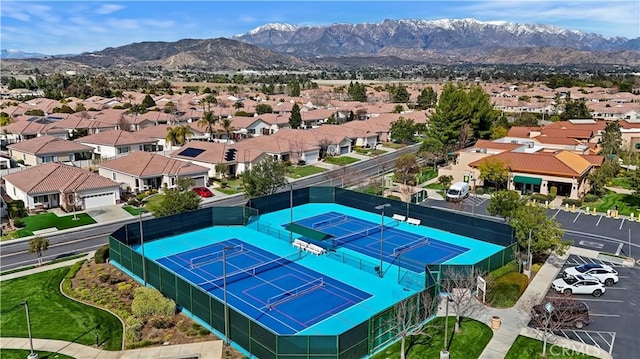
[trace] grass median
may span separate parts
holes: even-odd
[[[522,336],[518,336],[506,355],[505,359],[520,359],[541,358],[543,343],[542,341]],[[563,359],[567,358],[576,359],[596,359],[596,357],[581,353],[576,352],[572,350],[550,344],[547,344],[547,357],[557,359]]]
[[[5,359],[25,359],[30,354],[30,350],[16,349],[0,349],[0,358]],[[39,351],[35,351],[38,355],[38,359],[75,359],[69,356],[57,353]]]
[[[103,349],[110,350],[120,350],[122,345],[122,325],[118,318],[108,312],[68,299],[59,292],[59,285],[69,270],[69,266],[1,282],[2,288],[0,292],[0,325],[3,337],[27,337],[26,313],[22,301],[28,300],[32,333],[33,338],[64,340],[90,346],[96,343],[96,334]]]

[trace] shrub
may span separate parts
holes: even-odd
[[[125,336],[126,341],[130,342],[134,342],[139,340],[141,336],[140,330],[141,330],[144,324],[140,319],[134,316],[131,316],[126,319],[125,323],[126,327]]]
[[[15,220],[14,218],[13,225],[17,228],[22,228],[26,226],[26,225],[22,219],[20,218],[16,218]]]
[[[488,277],[495,279],[499,278],[509,273],[514,272],[518,272],[518,267],[517,262],[514,260],[507,263],[503,266],[493,271],[488,274]]]
[[[94,257],[95,263],[105,263],[106,261],[109,257],[109,245],[105,244],[97,250]]]
[[[549,200],[554,200],[556,198],[557,194],[557,187],[555,186],[551,186],[550,189],[549,196]]]
[[[111,277],[109,273],[102,273],[98,275],[98,279],[101,283],[105,283],[109,282],[110,278]]]
[[[386,198],[391,199],[401,201],[401,198],[397,196],[393,195],[386,196],[388,197]]]
[[[562,200],[562,205],[568,204],[569,206],[576,205],[577,207],[582,206],[582,201],[578,199],[572,199],[566,198]]]
[[[86,261],[82,260],[84,261],[77,262],[71,266],[68,272],[65,276],[65,279],[70,279],[74,278],[77,273],[81,268],[82,266]]]
[[[176,305],[174,301],[164,297],[157,289],[142,287],[134,289],[134,298],[132,304],[132,311],[135,316],[140,317],[144,317],[153,315],[162,316],[173,316],[176,311]]]
[[[529,198],[532,200],[536,200],[536,202],[544,203],[546,201],[551,199],[548,196],[540,194],[531,194]]]
[[[497,307],[510,307],[514,305],[522,294],[528,285],[528,277],[522,273],[512,272],[500,277],[490,286],[487,295],[487,300],[493,305]]]
[[[476,187],[475,190],[476,194],[479,195],[483,195],[484,193],[485,192],[483,187]]]
[[[163,316],[153,316],[155,317],[151,317],[148,321],[148,324],[157,329],[164,329],[171,328],[173,325],[172,319],[171,317]]]
[[[140,203],[138,199],[134,197],[131,197],[127,202],[128,205],[133,206],[138,206]]]
[[[146,192],[143,192],[141,193],[137,195],[136,194],[136,199],[141,202],[147,197],[147,196]]]
[[[597,195],[591,194],[586,194],[583,199],[583,202],[589,203],[590,202],[595,202],[599,200],[599,198]]]

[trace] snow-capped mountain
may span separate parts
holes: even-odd
[[[635,45],[639,41],[620,37],[610,38],[597,34],[565,29],[553,25],[535,24],[521,24],[504,21],[481,21],[469,19],[460,19],[420,20],[416,19],[394,20],[385,20],[379,23],[343,24],[335,24],[324,26],[297,26],[289,24],[267,24],[254,29],[248,33],[234,37],[234,39],[270,49],[279,52],[311,57],[326,56],[357,56],[399,55],[406,58],[422,56],[424,52],[452,52],[459,55],[474,52],[486,53],[498,49],[517,49],[538,47],[587,51],[604,51],[639,50]]]
[[[1,50],[0,51],[0,59],[18,59],[39,58],[43,58],[47,56],[47,55],[39,53],[29,53],[14,49],[3,49]]]

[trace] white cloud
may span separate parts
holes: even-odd
[[[129,30],[133,29],[137,29],[141,26],[140,25],[139,21],[135,19],[123,19],[111,18],[106,21],[108,25],[116,30],[128,29]]]
[[[114,4],[102,4],[99,8],[95,10],[95,14],[105,15],[113,13],[123,9],[124,7],[125,6]]]
[[[175,21],[171,20],[163,20],[147,19],[143,19],[141,22],[150,27],[157,28],[171,28],[175,26],[177,26],[176,25]]]
[[[25,2],[3,2],[2,7],[2,17],[7,17],[26,22],[31,20],[34,17],[53,22],[57,22],[58,18],[50,12],[52,7]]]

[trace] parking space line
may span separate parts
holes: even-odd
[[[575,223],[577,219],[578,219],[581,213],[582,212],[578,212],[578,213],[574,219],[573,222]]]
[[[596,224],[596,226],[598,226],[600,222],[603,217],[601,214]]]
[[[612,353],[614,342],[615,342],[616,332],[601,331],[581,330],[560,330],[555,333],[560,334],[565,338],[577,342],[588,345],[592,345],[606,351],[610,354]],[[605,338],[604,334],[610,336],[610,341]],[[598,336],[601,340],[597,340]],[[599,344],[602,343],[603,345]]]
[[[607,292],[609,290],[628,290],[627,288],[623,287],[610,287],[612,286],[606,288]]]
[[[624,244],[622,243],[620,243],[617,249],[615,254],[618,255],[620,255],[620,253]]]
[[[621,230],[625,221],[625,218],[623,218],[620,225],[619,230]]]
[[[621,300],[617,300],[609,299],[611,300],[603,299],[597,299],[583,298],[579,298],[579,300],[584,301],[602,302],[611,303],[623,303],[625,302]],[[565,299],[568,297],[562,296],[550,296],[547,298],[552,299]]]
[[[610,314],[598,314],[590,313],[590,316],[603,317],[613,317],[617,318],[621,316],[620,315]]]
[[[552,218],[555,218],[557,215],[561,210],[562,209],[558,209],[554,215],[553,214]]]
[[[596,346],[601,349],[600,345],[594,340],[588,332],[585,332],[585,333],[587,336],[595,345]]]

